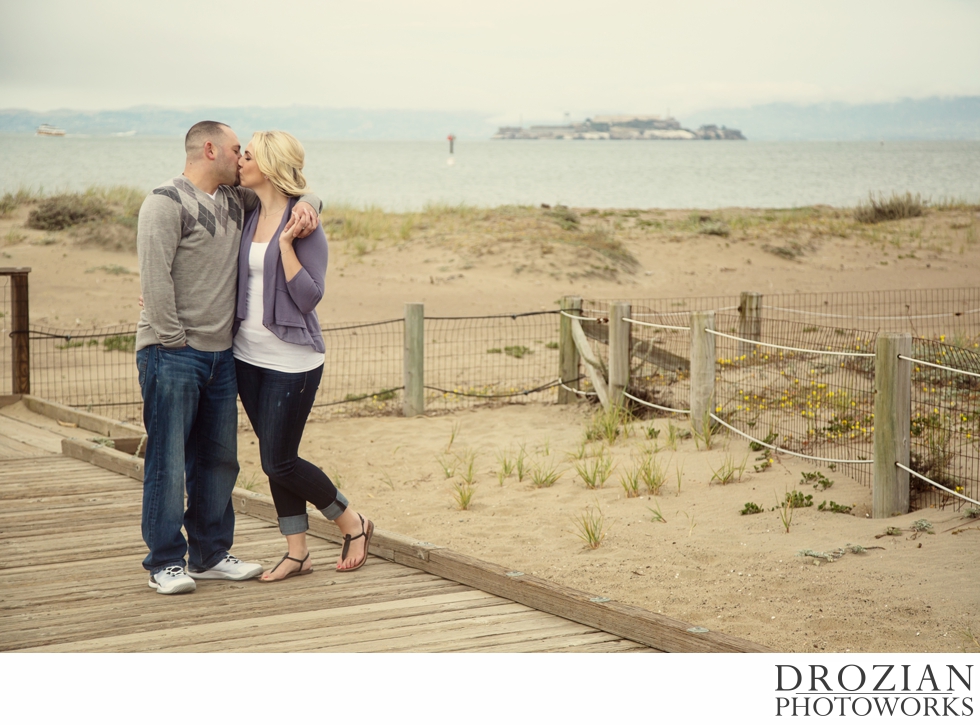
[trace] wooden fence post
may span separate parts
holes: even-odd
[[[403,414],[408,417],[424,414],[424,305],[420,303],[406,303],[405,308],[404,351],[404,393]]]
[[[754,292],[742,292],[740,296],[738,336],[750,340],[761,341],[762,313],[762,294]],[[757,350],[757,346],[742,341],[738,342],[738,356],[745,355],[747,359],[751,357],[753,352]]]
[[[609,395],[610,405],[614,407],[621,407],[624,402],[623,394],[629,383],[630,371],[630,338],[631,324],[623,319],[631,316],[631,304],[624,302],[615,302],[610,306],[609,329]]]
[[[690,370],[690,404],[692,429],[700,435],[706,423],[710,426],[713,422],[708,416],[714,412],[714,391],[716,372],[716,337],[705,330],[714,329],[714,311],[692,312],[690,317],[691,337]]]
[[[572,319],[560,314],[559,339],[559,378],[567,387],[581,388],[576,380],[579,376],[580,359],[572,333]],[[582,298],[575,296],[563,296],[561,300],[561,309],[573,315],[581,316],[582,308]],[[568,404],[574,402],[577,397],[575,393],[560,386],[558,386],[558,404]]]
[[[896,462],[909,467],[910,450],[911,366],[909,361],[899,359],[898,355],[911,356],[912,346],[910,333],[880,333],[876,340],[874,419],[874,474],[872,496],[872,514],[874,518],[886,518],[896,514],[908,514],[910,502],[909,473],[897,467]]]
[[[11,330],[10,334],[12,343],[12,394],[31,394],[30,376],[30,354],[29,331],[30,322],[28,277],[31,268],[10,268],[0,271],[11,274]]]

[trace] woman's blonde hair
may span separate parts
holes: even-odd
[[[281,131],[263,131],[254,133],[251,141],[255,159],[259,169],[273,184],[282,193],[290,197],[299,197],[308,191],[307,183],[302,172],[305,160],[305,152],[300,142],[291,134]]]

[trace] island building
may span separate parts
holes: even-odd
[[[528,128],[508,126],[499,128],[492,138],[502,140],[529,139],[567,140],[746,140],[739,130],[713,125],[703,125],[696,131],[683,128],[675,118],[656,115],[605,115],[595,117],[578,124],[552,125],[535,125]]]

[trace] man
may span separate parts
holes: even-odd
[[[149,552],[142,565],[150,572],[149,585],[162,595],[195,591],[195,579],[245,580],[260,575],[262,564],[242,562],[229,553],[234,537],[234,512],[231,500],[239,469],[237,458],[237,388],[232,347],[238,257],[244,213],[259,203],[251,191],[237,187],[241,146],[234,132],[225,124],[205,120],[191,127],[185,139],[186,161],[183,174],[154,189],[144,201],[139,214],[137,245],[144,305],[137,330],[136,349],[147,441],[145,452],[142,533]],[[297,204],[294,214],[304,237],[317,227],[320,200],[310,194]],[[185,484],[188,504],[184,510]]]

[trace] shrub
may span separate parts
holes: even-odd
[[[868,203],[857,206],[854,213],[855,219],[859,222],[871,224],[886,221],[910,218],[922,216],[924,212],[924,205],[919,194],[913,195],[908,191],[904,195],[894,193],[886,199],[882,194],[876,198],[874,194],[869,194]]]
[[[27,226],[36,229],[48,231],[60,230],[86,222],[101,220],[109,217],[111,213],[109,207],[103,199],[96,197],[77,194],[65,194],[44,199],[38,205],[28,216]]]

